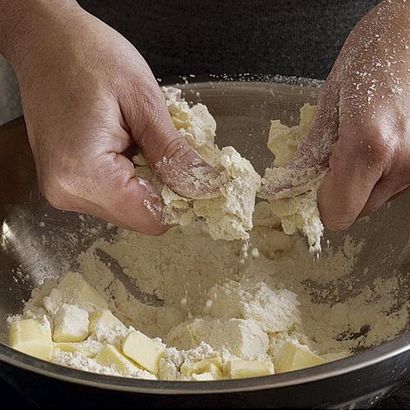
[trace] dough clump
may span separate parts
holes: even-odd
[[[281,219],[283,231],[290,236],[299,230],[307,236],[310,251],[318,255],[321,251],[321,240],[324,228],[320,218],[317,202],[317,192],[323,178],[313,179],[307,183],[302,184],[302,193],[296,191],[301,188],[298,179],[298,175],[291,169],[285,167],[292,160],[300,144],[307,136],[315,118],[316,107],[305,103],[300,110],[300,120],[299,125],[289,127],[283,124],[278,120],[271,121],[271,125],[269,133],[268,147],[275,156],[273,167],[266,169],[262,184],[282,186],[283,181],[290,181],[291,185],[289,189],[288,197],[270,201],[272,212]]]
[[[216,122],[204,104],[189,105],[182,97],[180,89],[163,87],[163,90],[171,117],[176,128],[197,153],[209,164],[220,172],[222,182],[220,195],[207,199],[190,199],[179,195],[160,183],[140,155],[135,159],[136,167],[136,175],[154,182],[160,191],[167,210],[167,223],[185,226],[189,225],[200,219],[205,222],[204,226],[212,238],[227,240],[249,239],[249,231],[253,228],[252,217],[255,207],[255,198],[261,186],[261,178],[248,160],[244,158],[232,147],[225,147],[221,149],[215,144]],[[281,220],[283,231],[290,236],[299,231],[305,234],[308,240],[310,252],[318,255],[321,250],[321,239],[323,235],[323,227],[317,205],[317,191],[321,183],[320,179],[314,181],[311,186],[304,186],[304,192],[299,195],[290,193],[290,197],[276,200],[270,200],[272,212]],[[268,144],[269,148],[275,156],[274,167],[266,169],[263,181],[271,184],[280,183],[282,178],[289,178],[289,169],[284,166],[294,155],[299,145],[308,134],[314,119],[316,107],[306,103],[300,110],[300,125],[289,127],[276,120],[271,121]]]
[[[174,88],[168,88],[164,87],[163,90],[171,117],[175,126],[181,135],[202,158],[206,162],[220,172],[222,182],[219,196],[207,199],[190,199],[177,194],[167,187],[155,180],[154,184],[160,189],[164,203],[167,207],[167,213],[166,222],[170,224],[179,224],[183,226],[191,224],[197,219],[204,220],[206,228],[213,239],[236,240],[241,239],[245,240],[249,238],[249,232],[252,228],[252,217],[254,209],[256,193],[260,186],[261,179],[254,169],[251,163],[240,155],[233,147],[225,147],[221,149],[215,144],[216,122],[204,104],[197,104],[191,107],[186,101],[181,98],[181,90]],[[135,161],[137,165],[136,170],[136,175],[153,181],[154,177],[150,169],[139,156]],[[202,178],[199,173],[196,178]]]

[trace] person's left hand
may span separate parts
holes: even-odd
[[[294,175],[308,175],[307,179],[299,178],[303,184],[310,178],[317,176],[328,167],[328,171],[319,194],[319,202],[321,217],[325,225],[332,230],[346,229],[359,217],[373,212],[391,198],[407,189],[410,184],[410,1],[384,1],[361,20],[348,37],[320,94],[317,115],[310,133],[299,149],[289,166]],[[264,196],[277,197],[289,187],[285,186],[268,187],[271,191]]]

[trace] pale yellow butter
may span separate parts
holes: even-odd
[[[54,348],[65,352],[74,353],[80,353],[87,357],[93,357],[101,350],[102,344],[95,342],[90,342],[86,341],[84,342],[76,342],[70,343],[68,342],[54,343]]]
[[[306,346],[291,342],[285,342],[275,359],[275,365],[277,373],[287,372],[315,366],[322,364],[327,362],[322,358],[314,353]]]
[[[83,279],[82,275],[76,272],[70,272],[66,274],[58,285],[58,289],[62,292],[64,302],[70,304],[76,305],[89,311],[97,309],[107,309],[108,306],[104,298],[92,287]]]
[[[165,345],[158,341],[152,339],[138,331],[131,331],[123,341],[122,346],[123,353],[128,357],[147,370],[154,374],[158,374],[158,367],[160,359],[165,350]]]
[[[11,347],[19,351],[43,360],[51,361],[53,346],[50,327],[34,319],[27,319],[13,322],[10,327],[9,338],[9,343]]]
[[[87,311],[74,305],[64,304],[63,305],[54,317],[54,325],[53,340],[56,342],[80,342],[85,340],[88,336],[89,320]]]
[[[207,372],[199,373],[193,373],[190,377],[191,380],[198,381],[205,381],[220,380],[224,379],[224,377],[223,373],[220,368],[219,368],[213,364],[210,364]]]
[[[111,345],[106,345],[103,349],[95,358],[96,362],[104,366],[110,367],[123,374],[128,374],[133,371],[139,371],[138,367],[129,360],[115,347]]]
[[[196,362],[187,363],[183,363],[180,370],[182,376],[189,377],[194,379],[203,380],[218,380],[223,378],[222,365],[222,361],[220,357],[215,357],[201,360]],[[204,379],[200,376],[203,375]]]
[[[251,360],[251,361],[239,359],[232,359],[227,364],[227,371],[231,379],[246,378],[257,377],[271,375],[275,373],[275,369],[273,363],[269,360],[260,361],[258,360]]]
[[[193,374],[191,377],[191,380],[194,381],[210,381],[219,380],[223,377],[216,376],[214,371],[211,371],[209,372],[197,374]]]

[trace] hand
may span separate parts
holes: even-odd
[[[21,50],[18,54],[9,53],[18,77],[28,134],[35,160],[40,188],[50,203],[57,208],[91,214],[123,227],[149,234],[159,234],[165,230],[160,196],[148,182],[135,178],[133,164],[123,153],[136,143],[164,183],[179,194],[189,197],[202,197],[217,189],[204,182],[199,186],[190,178],[193,168],[204,167],[212,176],[216,172],[202,161],[179,134],[173,125],[163,96],[147,64],[135,48],[117,32],[87,13],[72,1],[30,1],[33,22],[20,37]]]
[[[370,214],[395,195],[407,189],[410,184],[410,73],[410,1],[384,1],[362,19],[349,36],[326,82],[319,98],[317,115],[310,134],[288,168],[301,175],[319,175],[325,168],[330,167],[319,194],[319,203],[322,220],[327,227],[333,230],[347,229],[360,216]],[[276,187],[276,194],[287,187]]]

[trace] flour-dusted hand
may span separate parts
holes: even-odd
[[[18,76],[28,134],[35,160],[41,190],[52,205],[58,208],[92,214],[123,227],[150,234],[159,234],[165,230],[161,199],[150,184],[135,177],[133,164],[124,153],[135,144],[139,146],[148,161],[163,181],[176,192],[187,197],[205,197],[217,188],[189,177],[195,168],[204,168],[202,174],[214,176],[215,171],[202,161],[175,129],[168,112],[164,98],[148,65],[135,48],[117,32],[83,10],[73,0],[29,0],[17,4],[0,0],[0,8],[5,11],[0,17],[0,50],[12,64]]]
[[[301,145],[289,168],[303,185],[329,167],[319,195],[319,205],[323,222],[329,229],[338,230],[348,228],[357,217],[371,213],[395,195],[405,190],[410,184],[410,70],[410,1],[399,0],[383,2],[362,19],[349,36],[324,86],[319,99],[317,116],[309,136]],[[283,186],[270,187],[271,193],[277,196],[288,188],[285,179]]]

